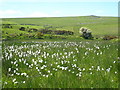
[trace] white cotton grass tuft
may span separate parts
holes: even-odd
[[[113,63],[116,63],[116,61],[113,61]]]
[[[93,74],[91,71],[90,74]]]
[[[85,68],[83,68],[83,71],[85,71]]]
[[[117,71],[113,72],[116,74],[117,74]]]
[[[8,72],[12,71],[11,70],[11,68],[8,68]]]
[[[26,83],[26,81],[23,81],[23,83]]]
[[[15,78],[11,81],[15,82],[16,80],[16,78]]]
[[[109,73],[111,68],[106,69],[107,73],[108,71]]]
[[[100,66],[97,66],[97,71],[100,71]]]

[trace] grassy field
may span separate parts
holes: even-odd
[[[13,26],[15,31],[16,29],[19,34],[19,30],[18,29],[22,26],[26,26],[24,27],[30,26],[28,27],[36,28],[38,29],[43,28],[44,25],[47,25],[52,26],[57,28],[55,29],[63,29],[73,31],[75,33],[74,36],[79,35],[79,28],[81,27],[85,27],[90,28],[93,33],[94,36],[112,35],[117,35],[118,33],[118,18],[116,17],[101,17],[97,18],[99,17],[89,16],[82,16],[78,17],[60,17],[38,18],[12,18],[2,19],[2,23],[5,24],[19,24],[14,26]],[[33,26],[34,25],[19,25],[22,24],[37,24]]]
[[[3,41],[3,48],[2,53],[3,51],[3,58],[2,56],[3,62],[3,88],[118,88],[118,78],[117,61],[118,53],[117,55],[118,49],[117,42],[103,41],[80,41],[72,42],[74,41],[69,42],[65,41],[49,41],[45,41],[43,42],[24,42],[20,43],[16,42],[10,43],[11,42],[5,43]]]
[[[118,40],[104,40],[100,39],[88,40],[81,38],[80,37],[79,28],[84,27],[90,28],[94,37],[101,37],[105,35],[111,35],[118,36],[118,24],[117,17],[105,17],[85,16],[81,16],[79,17],[63,17],[41,18],[8,18],[2,19],[4,25],[5,24],[17,24],[12,26],[14,27],[12,28],[3,28],[2,31],[4,31],[3,36],[4,36],[6,32],[10,34],[16,33],[18,34],[22,33],[31,34],[26,31],[20,31],[19,28],[25,26],[23,27],[28,27],[40,29],[44,28],[45,25],[52,26],[53,26],[55,30],[66,30],[73,31],[75,35],[68,35],[70,36],[62,35],[60,36],[62,37],[67,37],[67,39],[33,39],[29,39],[29,40],[25,38],[21,39],[4,41],[2,43],[2,65],[3,63],[2,72],[2,87],[5,88],[118,88],[119,81],[118,78],[118,62],[117,64],[118,56]],[[20,25],[22,24],[35,24],[33,25]]]

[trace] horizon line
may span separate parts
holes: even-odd
[[[0,17],[1,19],[4,18],[52,18],[65,17],[84,17],[82,16],[52,16],[54,17],[51,16],[49,17]],[[105,17],[120,17],[120,16],[105,16],[93,15],[84,15],[87,16],[92,16]]]

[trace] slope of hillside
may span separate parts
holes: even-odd
[[[74,32],[74,36],[78,36],[80,35],[79,32],[79,28],[82,27],[86,27],[90,29],[91,29],[92,32],[94,36],[112,35],[117,35],[118,33],[118,22],[117,17],[103,17],[87,16],[81,16],[77,17],[54,17],[38,18],[6,18],[2,19],[2,24],[12,24],[13,28],[11,29],[7,29],[9,28],[5,29],[4,28],[1,30],[6,32],[13,33],[29,33],[24,31],[19,31],[19,28],[22,27],[28,27],[32,28],[41,29],[45,27],[46,26],[51,26],[53,30],[67,30],[72,31]]]

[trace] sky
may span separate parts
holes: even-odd
[[[13,18],[30,17],[57,17],[74,16],[86,16],[90,15],[105,16],[118,16],[118,0],[2,0],[0,6],[0,18]]]

